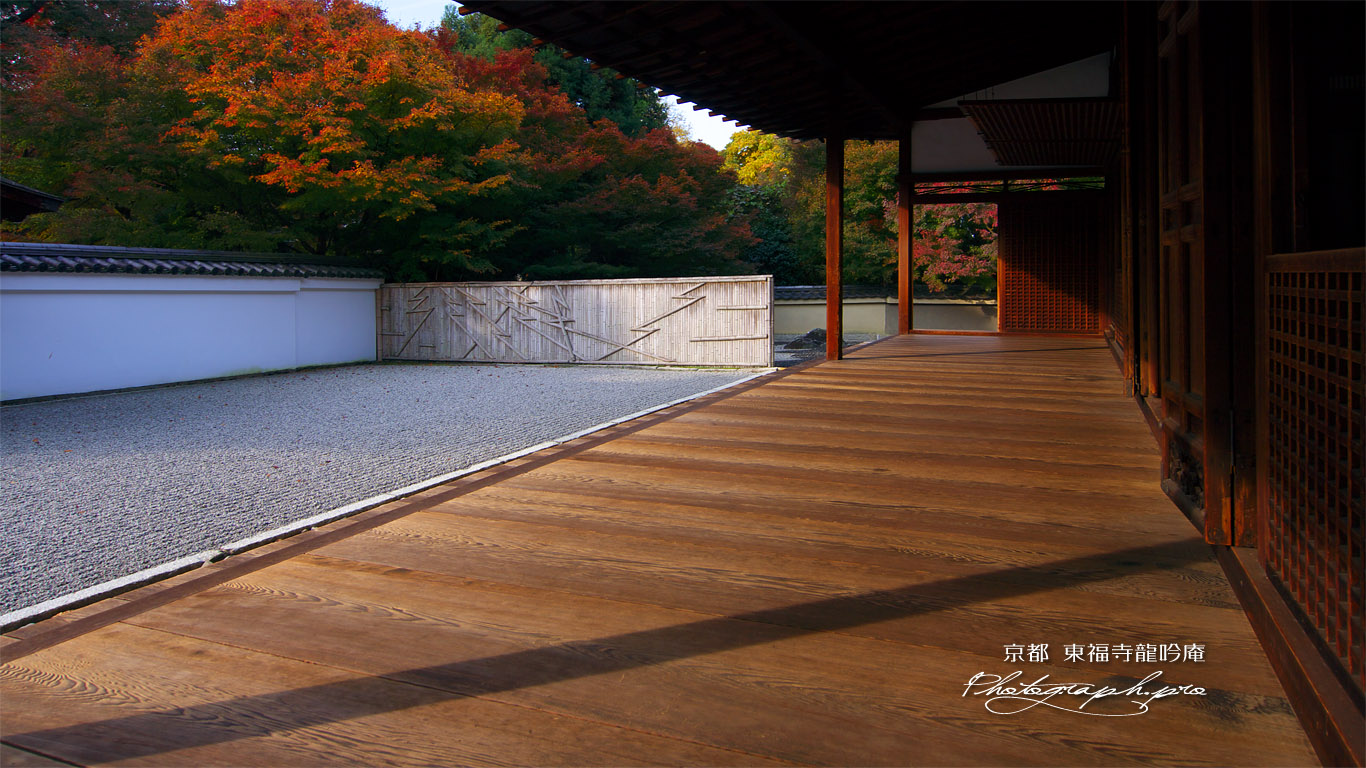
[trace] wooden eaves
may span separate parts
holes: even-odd
[[[958,107],[934,107],[935,103],[1113,48],[1118,30],[1118,9],[1106,4],[1044,3],[961,3],[943,2],[810,4],[761,2],[568,2],[548,4],[478,0],[465,5],[659,89],[760,130],[797,139],[827,138],[828,164],[842,151],[833,144],[844,139],[896,139],[902,142],[904,168],[909,168],[911,128],[916,121],[963,117]],[[841,205],[827,205],[827,357],[841,357]],[[913,327],[909,269],[909,226],[903,226],[899,244],[899,328],[908,332]],[[1115,110],[1088,104],[1065,107],[1086,118],[1098,112],[1112,123]],[[827,199],[834,202],[842,198],[842,176],[827,177]],[[1039,154],[1038,137],[1028,136],[1017,152]],[[1114,140],[1087,157],[1103,159],[1118,147]],[[1030,113],[1028,105],[1016,105],[1010,113]],[[914,203],[909,194],[902,197],[904,207]],[[909,208],[898,217],[910,221]]]

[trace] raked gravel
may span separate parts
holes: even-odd
[[[495,365],[415,365],[351,366],[0,407],[0,614],[15,611],[278,527],[748,377],[749,371]]]

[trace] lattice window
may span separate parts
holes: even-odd
[[[1100,250],[1109,240],[1104,234],[1109,223],[1097,198],[1040,194],[1037,200],[1010,200],[999,205],[1000,254],[998,268],[999,292],[999,326],[1001,331],[1040,332],[1099,333],[1099,272]]]
[[[1366,413],[1363,409],[1363,273],[1360,267],[1338,271],[1306,269],[1300,257],[1289,271],[1270,270],[1268,276],[1267,381],[1269,437],[1267,460],[1268,496],[1264,508],[1266,534],[1260,544],[1268,571],[1276,577],[1360,687],[1366,687],[1366,674],[1363,670],[1363,574],[1366,570],[1363,560],[1366,453],[1363,448]]]

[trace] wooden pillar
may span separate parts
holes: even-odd
[[[842,358],[842,249],[844,158],[844,138],[842,130],[831,130],[826,142],[826,250],[827,360],[837,360]]]
[[[908,334],[914,329],[913,274],[911,256],[913,202],[911,126],[907,125],[899,138],[898,162],[898,334]]]

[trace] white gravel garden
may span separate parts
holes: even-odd
[[[754,371],[571,366],[386,364],[339,367],[5,406],[0,407],[0,520],[4,541],[0,563],[0,614],[27,613],[35,606],[247,538],[533,446],[754,376]]]

